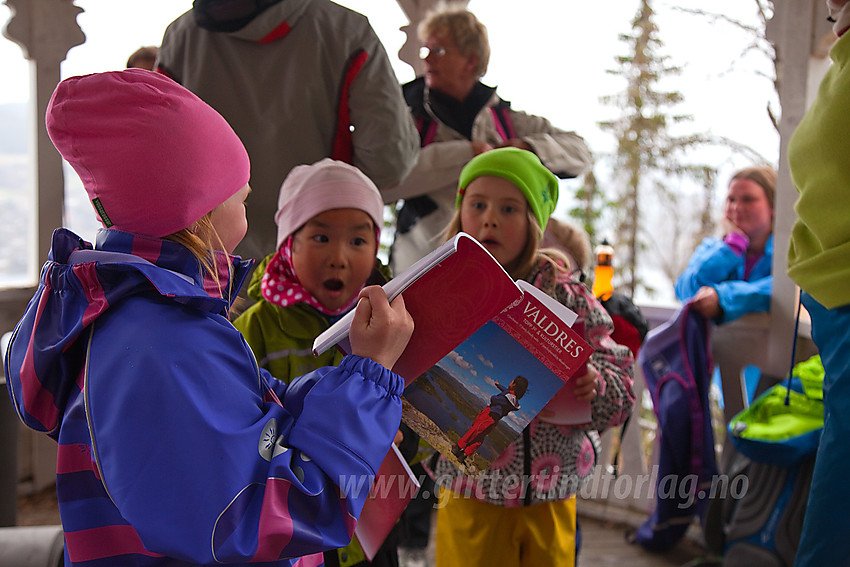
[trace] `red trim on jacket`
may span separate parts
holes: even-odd
[[[351,164],[353,156],[353,147],[350,114],[350,109],[348,104],[350,88],[358,74],[365,64],[368,58],[368,53],[364,50],[359,50],[350,60],[347,66],[341,91],[339,101],[337,126],[332,149],[331,158]]]
[[[291,30],[291,26],[285,21],[280,24],[265,36],[259,40],[259,43],[264,44],[269,43],[282,38],[286,36],[289,32]]]

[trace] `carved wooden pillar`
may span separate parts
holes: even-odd
[[[32,151],[36,198],[35,230],[29,234],[37,239],[35,266],[39,266],[47,258],[53,230],[63,224],[64,194],[64,178],[61,158],[48,137],[45,126],[45,112],[53,91],[60,80],[60,64],[65,58],[69,49],[84,42],[85,36],[75,19],[82,9],[74,5],[72,0],[4,0],[12,13],[3,31],[3,35],[20,46],[31,65],[30,123],[34,134]],[[56,443],[42,434],[29,430],[14,419],[20,430],[19,447],[4,443],[4,450],[13,454],[2,454],[4,466],[11,467],[23,478],[31,478],[30,491],[37,491],[55,483]],[[17,486],[10,493],[13,499],[17,493]],[[5,326],[0,332],[11,329]],[[10,299],[6,293],[4,300]]]
[[[791,228],[796,217],[793,207],[798,195],[791,182],[787,156],[788,143],[815,93],[826,66],[818,63],[823,61],[834,36],[829,22],[825,3],[820,0],[774,0],[775,13],[767,28],[767,37],[775,46],[777,87],[782,113],[779,123],[780,139],[780,155],[776,193],[776,211],[774,223],[774,255],[772,269],[774,279],[770,309],[771,323],[767,337],[767,353],[764,370],[768,374],[779,377],[785,377],[789,369],[797,293],[796,285],[787,275],[787,255]]]
[[[35,265],[39,265],[47,258],[52,231],[63,224],[64,182],[61,157],[53,146],[47,134],[44,123],[45,112],[54,88],[60,80],[60,65],[71,48],[85,42],[85,36],[75,19],[83,10],[73,4],[73,0],[5,0],[5,4],[11,9],[11,16],[3,31],[4,36],[23,48],[25,58],[31,62],[32,94],[30,105],[31,125],[35,133],[33,154],[35,163],[37,214],[35,220],[35,234],[37,241]]]

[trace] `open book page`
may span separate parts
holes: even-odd
[[[468,474],[477,474],[491,464],[560,390],[572,391],[566,382],[583,367],[592,350],[586,341],[568,325],[576,320],[576,314],[559,303],[557,311],[565,316],[560,317],[542,302],[537,289],[526,289],[524,296],[509,308],[499,313],[405,389],[403,400],[403,421],[438,451],[451,460]],[[590,407],[588,403],[571,408],[573,422],[588,422]]]
[[[396,446],[393,445],[379,469],[366,500],[354,533],[368,560],[372,561],[384,541],[411,499],[415,496],[420,484]]]
[[[406,307],[414,321],[414,331],[407,348],[392,369],[410,383],[504,308],[522,296],[522,291],[486,249],[468,234],[460,233],[384,286],[390,300],[403,292]],[[313,347],[314,353],[320,353],[336,344],[345,352],[351,352],[346,340],[353,315],[352,311],[317,338]]]
[[[536,287],[532,284],[523,280],[518,280],[517,284],[523,291],[524,294],[531,294],[534,298],[545,306],[548,310],[552,311],[553,315],[562,321],[569,327],[572,327],[578,317],[576,313],[552,297]]]

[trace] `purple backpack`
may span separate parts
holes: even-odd
[[[694,516],[703,519],[717,468],[708,396],[713,365],[710,353],[708,321],[687,302],[673,318],[649,332],[639,352],[638,357],[653,404],[658,423],[659,449],[658,474],[656,484],[656,506],[652,514],[635,532],[632,539],[648,550],[664,551],[676,544],[686,532]]]

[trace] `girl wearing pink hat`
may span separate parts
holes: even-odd
[[[353,307],[360,291],[370,278],[382,279],[383,275],[373,272],[378,265],[377,254],[380,229],[383,222],[383,201],[374,183],[355,167],[328,157],[314,164],[296,166],[285,179],[280,190],[275,220],[278,228],[277,251],[268,257],[255,272],[247,293],[256,302],[234,321],[234,326],[242,332],[261,366],[279,379],[287,381],[319,366],[337,364],[341,357],[335,348],[316,358],[311,353],[313,340],[333,322]]]
[[[46,126],[54,145],[79,174],[102,223],[94,247],[66,229],[58,229],[36,293],[15,330],[4,365],[9,388],[20,418],[30,427],[44,432],[58,442],[57,489],[65,539],[65,565],[183,566],[216,564],[321,565],[321,551],[348,543],[367,494],[341,494],[337,483],[352,475],[374,476],[399,427],[403,380],[390,370],[412,333],[412,322],[401,300],[390,304],[377,286],[361,290],[351,335],[352,353],[335,368],[323,368],[285,384],[259,368],[241,334],[227,321],[227,310],[251,263],[227,255],[245,235],[249,164],[243,145],[220,115],[187,90],[167,78],[145,70],[129,70],[70,78],[59,84],[48,107]]]
[[[356,167],[328,158],[312,164],[295,167],[285,179],[280,190],[275,220],[278,228],[277,251],[266,259],[264,269],[255,270],[247,294],[257,301],[234,321],[234,326],[243,333],[260,366],[279,379],[288,382],[297,376],[321,367],[340,364],[343,355],[334,348],[316,357],[312,353],[312,341],[340,317],[354,307],[361,289],[370,281],[383,283],[386,279],[376,255],[383,221],[383,201],[374,183]],[[327,565],[398,565],[396,546],[387,543],[369,563],[356,540],[344,548],[326,553]]]

